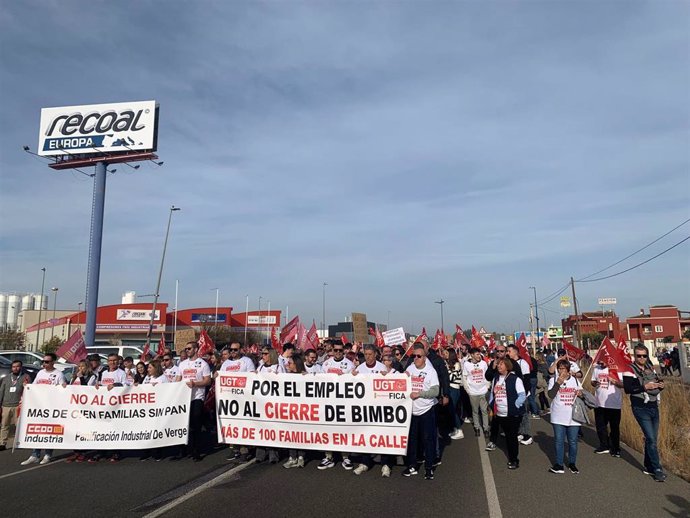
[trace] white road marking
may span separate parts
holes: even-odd
[[[25,469],[7,474],[1,475],[0,480],[13,476],[29,472],[34,470],[51,466],[61,462],[65,462],[65,458],[60,460],[56,460],[44,465],[37,465],[30,468]]]
[[[180,504],[202,492],[222,482],[233,475],[252,465],[256,461],[253,459],[248,462],[235,467],[210,480],[191,490],[187,493],[171,501],[167,504],[144,516],[143,518],[156,518],[171,510]]]
[[[489,518],[502,518],[502,513],[489,457],[487,451],[485,450],[486,444],[484,435],[480,435],[478,443],[479,447],[485,488],[489,511]]]

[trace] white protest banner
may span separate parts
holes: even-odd
[[[190,406],[190,390],[185,383],[162,383],[154,386],[150,384],[128,387],[115,387],[108,391],[105,387],[69,386],[29,385],[25,387],[15,443],[15,448],[48,448],[88,450],[93,449],[120,450],[154,448],[187,443]]]
[[[404,331],[402,327],[399,327],[382,333],[385,345],[389,346],[393,346],[407,343]]]
[[[360,452],[405,455],[411,417],[410,378],[403,374],[374,375],[300,374],[272,374],[238,373],[230,375],[221,372],[216,381],[217,420],[219,442],[242,445],[348,452]]]

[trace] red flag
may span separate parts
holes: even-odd
[[[601,361],[608,367],[611,374],[615,374],[619,379],[618,372],[634,373],[631,360],[619,349],[612,344],[607,336],[602,342],[602,344],[593,360],[595,363]]]
[[[343,333],[341,337],[341,341],[343,345],[343,346],[350,342],[349,341],[346,335]],[[355,352],[354,350],[353,352]]]
[[[141,361],[146,362],[148,357],[150,354],[150,346],[148,342],[144,345],[144,346],[140,357]]]
[[[368,331],[369,335],[371,335],[375,337],[375,345],[379,347],[383,346],[384,344],[384,340],[381,333],[378,328],[378,327],[375,329],[371,327],[369,327]]]
[[[164,334],[161,334],[161,337],[159,341],[157,353],[157,356],[161,357],[163,356],[166,344],[165,338]]]
[[[319,339],[317,329],[313,321],[312,325],[306,335],[306,345],[304,350],[316,349],[319,344]]]
[[[296,316],[289,322],[286,325],[281,331],[280,335],[280,339],[281,345],[292,341],[296,336],[298,332],[299,324],[299,316]]]
[[[456,324],[456,332],[455,339],[456,343],[458,343],[466,346],[470,346],[472,345],[470,341],[465,334],[463,330],[460,326]]]
[[[474,326],[472,326],[472,337],[471,344],[475,347],[479,348],[487,346],[486,341],[484,339],[478,332]]]
[[[202,357],[207,354],[211,353],[215,350],[215,346],[212,340],[204,328],[203,330],[202,328],[200,336],[198,340],[198,356]]]
[[[545,333],[542,339],[542,343],[543,347],[548,347],[551,343],[551,342],[546,334]]]
[[[277,327],[273,327],[271,335],[271,341],[273,349],[274,349],[279,353],[277,354],[282,354],[283,349],[282,344],[279,339],[278,336],[278,329]]]
[[[77,363],[81,360],[86,358],[88,354],[86,348],[83,336],[81,330],[77,329],[68,339],[56,352],[56,356],[63,358],[66,362],[73,363]]]
[[[518,349],[520,358],[526,361],[532,370],[534,366],[529,355],[526,343],[526,338],[524,333],[521,334],[515,345]]]
[[[441,331],[438,328],[433,339],[432,347],[434,350],[438,350],[441,346],[443,340]]]
[[[489,342],[487,346],[488,348],[488,352],[491,353],[496,346],[496,343],[494,338],[493,335],[492,335],[489,340]]]
[[[307,342],[307,330],[304,325],[300,322],[298,326],[298,329],[296,343],[296,347],[304,352]]]
[[[630,358],[631,356],[630,352],[628,350],[626,341],[622,334],[620,335],[617,342],[617,347],[626,357]]]
[[[577,362],[583,358],[585,354],[585,351],[576,347],[569,343],[563,338],[562,345],[565,350],[569,360]]]

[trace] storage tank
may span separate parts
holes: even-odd
[[[48,300],[48,296],[46,295],[40,296],[42,295],[35,295],[34,298],[34,304],[33,309],[38,311],[40,307],[43,310],[47,310]]]
[[[6,323],[8,328],[16,328],[17,321],[17,317],[21,309],[21,299],[20,295],[13,294],[8,296],[7,307],[7,314]]]
[[[136,303],[136,292],[134,291],[129,291],[122,294],[122,304],[132,304]]]
[[[34,299],[33,295],[29,294],[30,295],[25,295],[22,297],[21,310],[22,311],[30,310],[33,309]]]
[[[8,298],[8,294],[0,293],[0,328],[5,328],[7,321]]]

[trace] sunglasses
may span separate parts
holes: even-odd
[[[260,354],[264,355],[268,355],[270,353],[266,351],[267,352],[263,352]]]
[[[170,361],[173,359],[169,358],[163,358],[163,361]]]
[[[641,358],[648,358],[648,355],[644,354],[645,355],[640,354],[636,354],[636,357]]]
[[[413,357],[416,358],[424,358],[424,355],[418,354],[414,354]]]
[[[496,352],[499,353],[506,353],[506,350],[504,349],[496,349]]]
[[[229,350],[232,352],[237,352],[241,350],[238,348],[230,348]]]
[[[333,352],[344,352],[344,349],[340,348],[336,349],[333,349]]]
[[[53,360],[42,360],[42,363],[53,363]]]
[[[187,347],[183,350],[187,351],[191,351],[195,348],[191,347]]]

